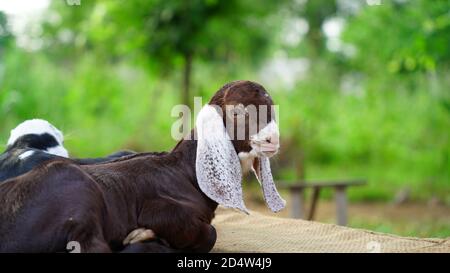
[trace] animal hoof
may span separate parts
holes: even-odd
[[[156,238],[155,234],[151,229],[139,228],[134,230],[124,239],[123,244],[124,245],[132,244]]]

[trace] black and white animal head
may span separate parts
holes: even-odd
[[[218,91],[208,104],[204,106],[198,115],[196,122],[196,128],[198,140],[196,164],[196,170],[198,183],[203,192],[213,200],[224,206],[248,212],[243,201],[242,190],[242,180],[243,172],[252,169],[260,183],[262,187],[265,200],[267,205],[272,211],[277,212],[285,207],[285,202],[278,193],[272,177],[269,158],[277,153],[279,149],[279,132],[273,109],[273,102],[270,96],[262,86],[256,83],[248,81],[238,81],[227,84]]]
[[[62,132],[45,120],[39,119],[34,119],[25,121],[12,130],[7,144],[8,149],[12,148],[35,149],[41,150],[47,153],[63,157],[69,157],[68,151],[63,146],[64,138]]]

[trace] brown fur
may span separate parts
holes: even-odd
[[[197,140],[181,140],[170,153],[133,155],[111,162],[82,166],[78,166],[69,161],[59,160],[42,165],[27,174],[6,182],[0,186],[0,198],[3,207],[0,212],[0,252],[47,252],[64,251],[68,241],[80,242],[83,252],[108,252],[113,251],[138,252],[168,252],[179,251],[208,252],[214,245],[216,238],[215,228],[210,225],[217,204],[206,196],[198,186],[195,171]],[[248,81],[239,81],[225,85],[211,100],[210,104],[216,104],[225,109],[225,104],[237,104],[272,105],[272,101],[262,86]],[[133,230],[141,227],[153,230],[160,240],[152,241],[124,247],[121,241]],[[236,152],[248,151],[250,147],[248,139],[233,142]]]

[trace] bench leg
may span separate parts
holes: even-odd
[[[291,217],[297,219],[304,219],[304,205],[303,194],[303,190],[292,190],[291,193],[291,198],[292,206],[291,213]]]
[[[310,210],[309,212],[308,219],[310,221],[314,220],[315,213],[319,197],[320,193],[320,187],[317,187],[313,189],[313,193]]]
[[[344,186],[337,186],[335,190],[336,207],[337,217],[337,224],[342,226],[346,226],[347,224],[347,204],[346,187]]]

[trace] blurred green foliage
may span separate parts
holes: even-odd
[[[276,176],[282,179],[294,180],[303,176],[308,179],[367,178],[370,185],[350,192],[351,198],[361,200],[390,200],[399,189],[409,188],[416,199],[438,198],[450,204],[450,76],[450,1],[383,1],[377,6],[368,6],[365,1],[260,1],[254,0],[238,1],[198,0],[186,1],[81,1],[81,6],[69,6],[63,1],[53,1],[41,25],[42,31],[35,39],[42,41],[42,48],[29,50],[16,46],[3,16],[0,17],[0,143],[5,143],[10,130],[23,120],[36,117],[47,119],[66,132],[66,147],[76,156],[95,156],[126,148],[142,151],[168,150],[176,143],[169,135],[174,118],[170,116],[171,107],[181,102],[192,103],[192,96],[203,96],[204,103],[224,83],[238,79],[249,79],[264,83],[280,108],[280,124],[282,136],[282,151],[274,165]],[[280,54],[288,59],[302,58],[308,60],[308,69],[293,86],[271,84],[277,75],[260,73],[270,60]],[[338,47],[330,47],[331,38],[325,35],[324,25],[336,18],[344,24]],[[289,22],[300,19],[308,24],[298,43],[286,43],[283,35],[294,28]]]

